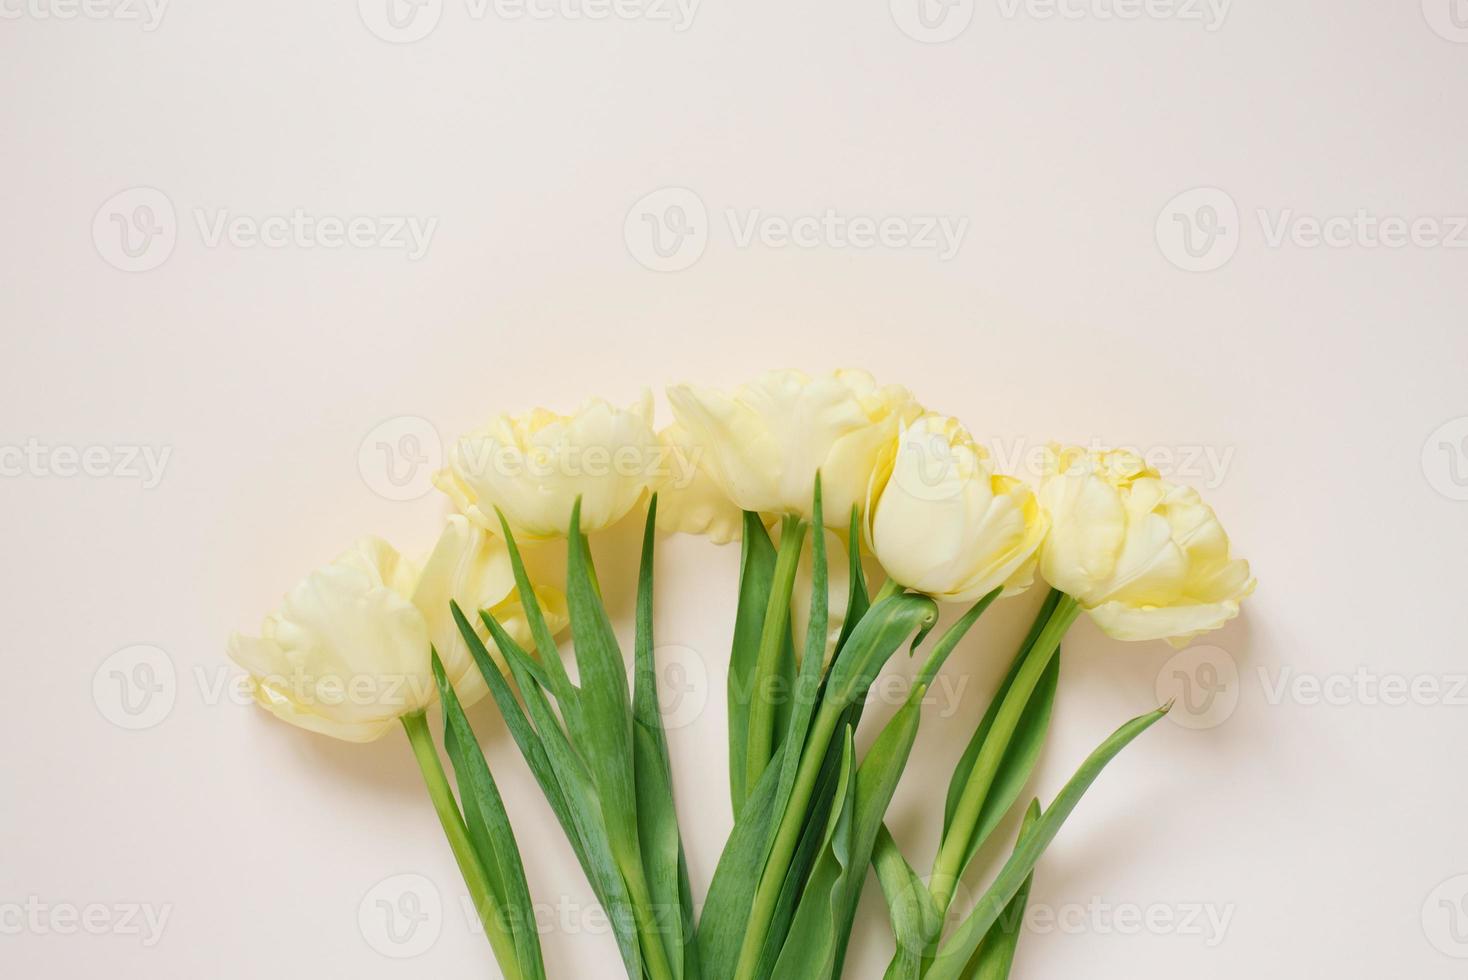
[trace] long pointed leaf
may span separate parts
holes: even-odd
[[[748,719],[756,659],[775,566],[776,552],[759,514],[746,511],[743,515],[739,595],[727,679],[729,766],[732,809],[737,820],[751,790],[745,785],[747,773]]]
[[[670,763],[658,695],[653,636],[653,571],[657,500],[656,494],[650,501],[643,540],[636,610],[634,709],[634,754],[639,840],[657,922],[663,927],[661,937],[676,980],[692,979],[700,974],[693,932],[693,911],[683,898],[690,893],[685,858],[674,806]]]
[[[713,876],[699,920],[697,938],[705,976],[709,980],[728,980],[733,976],[760,876],[756,870],[763,865],[776,815],[774,801],[780,773],[779,762],[788,745],[781,747],[747,800],[726,842]]]
[[[432,655],[432,666],[443,706],[445,723],[445,746],[457,779],[463,812],[472,842],[489,879],[514,941],[518,963],[523,976],[532,980],[545,980],[545,972],[533,908],[517,843],[495,781],[436,651]]]
[[[1090,755],[1035,824],[1030,835],[1022,841],[977,905],[943,945],[924,980],[960,980],[969,960],[1003,910],[1018,892],[1043,853],[1104,767],[1128,744],[1167,713],[1171,704],[1125,723]]]
[[[845,906],[845,884],[851,873],[858,793],[851,728],[846,728],[842,740],[842,765],[835,795],[836,803],[829,817],[819,858],[811,874],[790,931],[790,940],[784,944],[771,976],[773,980],[827,980],[835,968],[835,928]]]
[[[580,531],[580,499],[573,506],[568,543],[567,594],[579,680],[581,718],[571,727],[574,741],[584,758],[598,793],[602,816],[617,862],[625,874],[640,864],[636,815],[632,714],[625,666],[610,620],[592,577],[588,546]]]
[[[992,699],[981,722],[970,741],[950,781],[945,804],[943,834],[946,835],[984,739],[992,727],[1000,706],[1019,672],[1027,655],[1060,599],[1061,593],[1052,589],[1039,610],[1024,641],[1020,645],[1008,671]]]
[[[1025,911],[1034,876],[1033,870],[980,946],[965,975],[974,980],[1007,980],[1011,969],[1020,935]],[[1019,833],[1018,843],[1022,843],[1040,817],[1041,811],[1038,800],[1033,800],[1027,811]]]
[[[528,672],[515,675],[540,731],[531,724],[498,668],[456,602],[450,606],[460,631],[512,735],[571,844],[599,902],[606,911],[629,977],[641,976],[640,955],[626,890],[603,831],[595,818],[600,809],[583,763],[570,745],[544,695]],[[480,614],[513,671],[519,662],[529,657],[487,611]]]
[[[887,828],[884,824],[880,829],[874,850],[873,867],[886,900],[897,950],[884,975],[884,980],[918,980],[921,974],[922,955],[931,938],[941,931],[942,917],[928,889],[902,854]]]

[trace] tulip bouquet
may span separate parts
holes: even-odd
[[[401,724],[504,977],[546,976],[522,861],[496,782],[464,713],[467,705],[490,694],[606,912],[628,977],[655,980],[799,980],[840,977],[863,883],[873,872],[885,896],[896,945],[887,978],[998,979],[1008,975],[1031,876],[1042,854],[1106,763],[1166,712],[1167,705],[1127,722],[1101,743],[1047,807],[1030,801],[1009,858],[970,909],[951,909],[956,888],[1022,796],[1045,739],[1059,678],[1061,639],[1083,610],[1112,638],[1181,642],[1232,619],[1255,584],[1211,511],[1192,490],[1169,484],[1131,453],[1052,448],[1039,489],[994,471],[987,455],[958,421],[927,412],[904,390],[850,370],[815,376],[775,371],[732,393],[676,385],[668,392],[676,422],[656,433],[649,398],[627,410],[594,400],[570,417],[542,410],[495,420],[458,441],[437,483],[458,509],[421,567],[371,538],[299,584],[256,637],[234,636],[230,655],[249,672],[257,701],[280,718],[319,733],[366,742]],[[734,825],[697,915],[672,792],[671,766],[658,701],[652,622],[656,530],[742,542],[727,678],[729,783]],[[917,737],[925,693],[972,625],[996,601],[1028,589],[1038,571],[1051,589],[954,768],[943,808],[940,845],[924,880],[882,822]],[[645,509],[630,678],[586,537]],[[908,696],[860,753],[855,744],[869,689],[902,645],[926,649]],[[564,590],[534,580],[526,555],[553,546],[566,552]],[[929,648],[941,602],[967,607]],[[426,720],[433,700],[442,704],[442,757]],[[863,557],[873,556],[886,578],[870,592]],[[556,640],[569,626],[574,678]]]

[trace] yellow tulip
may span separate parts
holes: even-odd
[[[441,538],[421,570],[380,538],[365,537],[339,558],[312,573],[286,596],[281,609],[266,617],[259,636],[232,635],[228,654],[249,673],[255,701],[281,719],[305,729],[352,742],[372,741],[393,727],[400,717],[422,711],[437,697],[429,651],[436,646],[449,679],[466,705],[482,697],[488,689],[452,618],[448,602],[455,599],[481,630],[476,610],[488,608],[523,646],[530,642],[528,625],[518,599],[504,542],[458,516],[450,518]],[[552,630],[565,628],[565,606],[558,592],[537,590]]]
[[[1006,594],[1016,594],[1031,585],[1039,546],[1045,535],[1046,521],[1030,488],[1020,480],[993,472],[987,454],[956,419],[929,414],[903,430],[873,473],[867,512],[866,533],[869,546],[890,577],[904,586],[946,601],[972,601],[1001,586]]]
[[[1197,634],[1220,627],[1238,614],[1240,601],[1256,587],[1246,560],[1231,558],[1228,538],[1213,512],[1193,489],[1168,483],[1132,452],[1051,448],[1039,497],[1052,525],[1041,551],[1040,572],[1052,586],[1074,597],[1108,635],[1125,640],[1167,639],[1178,647]]]
[[[589,533],[613,525],[635,507],[664,478],[669,456],[651,427],[652,409],[650,393],[645,393],[637,404],[622,410],[601,399],[590,399],[573,415],[562,415],[540,408],[518,415],[501,415],[460,439],[451,449],[448,467],[435,476],[435,482],[473,522],[495,533],[500,530],[496,509],[503,513],[517,537],[545,539],[567,535],[571,511],[578,496],[582,501],[580,529]]]
[[[687,430],[681,425],[673,424],[658,434],[669,454],[669,478],[658,487],[657,527],[664,533],[704,534],[717,544],[725,544],[738,539],[742,532],[742,511],[726,495],[704,461],[702,448],[694,444]]]
[[[742,510],[810,518],[815,475],[821,472],[825,521],[828,527],[844,530],[849,524],[852,507],[864,505],[870,475],[879,456],[897,436],[900,427],[922,413],[906,388],[879,385],[866,371],[842,370],[811,376],[797,370],[767,372],[749,384],[727,392],[678,384],[667,391],[676,420],[702,455],[700,462],[724,496]]]

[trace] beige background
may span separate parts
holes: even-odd
[[[1013,458],[1051,438],[1136,445],[1209,495],[1262,584],[1242,619],[1178,662],[1165,645],[1122,646],[1081,622],[1068,649],[1054,729],[1034,790],[1045,798],[1112,727],[1191,683],[1196,708],[1150,732],[1105,774],[1042,864],[1016,977],[1461,977],[1468,948],[1463,581],[1468,508],[1464,194],[1468,13],[1461,0],[1237,3],[974,0],[812,5],[704,2],[691,15],[627,3],[602,20],[575,4],[522,8],[436,0],[388,15],[387,2],[120,5],[124,0],[6,0],[0,29],[3,348],[0,399],[5,616],[0,812],[0,969],[10,977],[485,977],[495,968],[462,916],[462,891],[402,738],[354,747],[296,731],[233,701],[222,648],[231,628],[251,628],[299,576],[369,530],[417,552],[430,543],[445,505],[418,492],[444,442],[498,408],[572,405],[590,391],[621,399],[681,379],[733,384],[770,365],[862,365],[903,384]],[[671,747],[690,867],[702,894],[728,826],[722,687],[738,551],[678,538],[662,544],[658,628],[688,671]],[[505,790],[545,921],[552,976],[616,977],[615,951],[568,849],[487,706],[474,712]],[[945,781],[1039,593],[995,609],[949,668],[964,697],[932,708],[890,818],[915,865],[931,861]],[[878,977],[889,948],[877,893],[868,891],[849,975]],[[608,581],[625,574],[633,530],[598,541]],[[963,231],[955,255],[926,245],[936,217]],[[784,243],[780,224],[831,210],[836,220]],[[391,247],[410,217],[427,250]],[[384,917],[407,893],[417,928]],[[266,220],[301,212],[301,230]]]

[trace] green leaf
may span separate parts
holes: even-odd
[[[834,661],[830,670],[823,702],[842,708],[864,698],[876,675],[906,637],[917,631],[911,647],[918,646],[937,621],[937,604],[927,596],[899,592],[874,605],[860,620],[846,644]]]
[[[776,562],[776,552],[759,514],[747,511],[743,515],[739,593],[727,681],[729,767],[732,808],[737,819],[747,799],[749,790],[744,783],[747,775],[748,719],[757,655]]]
[[[560,658],[559,650],[542,610],[537,596],[530,580],[512,531],[503,514],[496,509],[503,536],[511,562],[513,575],[536,649],[550,683],[545,685],[556,697],[562,711],[570,725],[578,709],[574,688]]]
[[[825,832],[841,781],[844,746],[842,741],[834,741],[828,749],[804,816],[804,823],[798,843],[789,861],[768,929],[755,976],[766,977],[771,974],[781,953],[810,874],[815,865],[825,841]],[[837,731],[856,730],[860,704],[849,706],[837,727]]]
[[[768,944],[782,941],[778,933],[771,934],[793,858],[797,853],[812,799],[840,718],[864,697],[876,673],[906,637],[916,631],[916,644],[931,628],[937,617],[937,605],[926,596],[895,594],[874,606],[862,619],[833,664],[801,757],[788,801],[776,809],[778,816],[772,826],[774,831],[765,859],[750,866],[762,869],[734,975],[746,980],[755,976]]]
[[[517,961],[523,976],[535,980],[545,980],[545,972],[533,908],[518,847],[497,786],[452,685],[448,681],[438,654],[433,651],[432,667],[444,709],[446,750],[454,769],[469,836],[514,939]]]
[[[789,932],[772,974],[772,980],[823,980],[832,976],[835,966],[837,922],[844,912],[846,883],[853,861],[852,851],[858,790],[852,771],[854,760],[853,732],[849,727],[843,730],[841,770],[835,794],[836,803],[829,817],[818,860],[811,873]]]
[[[1058,650],[1038,682],[1026,705],[1000,763],[973,828],[963,868],[967,869],[983,845],[1020,797],[1039,759],[1046,739],[1059,679],[1061,658]],[[973,757],[989,732],[999,700],[997,696],[975,735]],[[966,751],[965,759],[972,759]]]
[[[756,870],[763,866],[775,820],[774,800],[781,768],[778,764],[789,743],[776,751],[775,760],[767,768],[742,809],[726,842],[712,879],[698,925],[697,940],[707,980],[729,980],[733,977],[760,877]]]
[[[791,750],[783,754],[774,805],[776,813],[784,812],[797,777],[811,721],[821,686],[827,618],[827,563],[823,533],[815,533],[812,540],[813,560],[811,616],[800,674],[791,689],[792,707],[782,745],[790,746]],[[821,483],[817,473],[813,502],[814,527],[821,528]]]
[[[630,696],[624,662],[609,618],[593,579],[587,542],[580,532],[580,498],[572,509],[568,547],[567,595],[579,681],[580,719],[571,725],[573,739],[595,784],[603,818],[614,856],[625,874],[640,865],[633,755],[633,729]]]
[[[1166,714],[1169,705],[1125,723],[1091,754],[1032,828],[1031,834],[1021,840],[1014,853],[972,911],[943,944],[924,980],[960,980],[970,959],[1004,909],[1018,893],[1043,853],[1104,767],[1129,743]]]
[[[858,782],[858,815],[853,847],[853,877],[849,883],[845,916],[837,922],[835,967],[837,976],[842,968],[866,873],[888,807],[907,764],[919,729],[923,699],[933,678],[962,639],[1003,590],[996,588],[979,600],[943,634],[919,672],[905,704],[886,724],[861,763]]]
[[[873,857],[873,867],[887,903],[897,950],[884,975],[884,980],[919,980],[924,952],[931,938],[941,933],[942,915],[936,906],[928,889],[904,857],[884,824],[879,830]]]
[[[675,979],[698,977],[700,972],[693,932],[693,914],[686,862],[676,817],[669,758],[658,695],[653,636],[653,571],[657,497],[653,494],[647,517],[641,556],[636,613],[634,720],[634,753],[639,839],[656,921],[662,926],[661,935]]]
[[[980,740],[934,862],[930,886],[939,907],[946,910],[956,886],[977,850],[975,842],[985,830],[985,809],[989,811],[990,828],[1003,812],[994,808],[1002,803],[1005,810],[1009,801],[995,792],[996,782],[1026,715],[1030,714],[1038,690],[1055,663],[1062,637],[1080,610],[1075,600],[1062,594],[1047,616],[1042,609],[1043,624],[1025,652],[1019,667],[992,711],[991,726]],[[1010,774],[1015,780],[1008,791],[1016,798],[1023,779],[1015,776],[1016,768],[1010,766]],[[1032,751],[1038,753],[1044,727],[1034,726]]]
[[[1007,673],[993,697],[979,726],[970,741],[950,781],[945,806],[943,833],[946,836],[963,791],[967,783],[980,748],[1006,695],[1010,689],[1028,654],[1061,597],[1061,592],[1051,589],[1038,612]]]
[[[974,980],[1007,980],[1011,969],[1021,930],[1025,911],[1034,876],[1032,871],[983,941],[965,973]],[[1041,811],[1038,800],[1032,800],[1023,820],[1017,845],[1022,844],[1040,817]]]
[[[787,516],[782,520],[780,541],[757,652],[750,682],[745,787],[757,782],[777,749],[776,726],[782,713],[777,704],[781,698],[790,696],[788,686],[783,693],[776,688],[790,679],[792,656],[786,649],[789,642],[790,601],[806,526],[798,517]]]
[[[867,585],[860,552],[861,530],[859,512],[853,504],[849,524],[848,551],[849,585],[846,619],[843,623],[836,647],[838,652],[844,645],[858,622],[870,607]]]
[[[493,659],[456,602],[450,605],[460,631],[514,739],[571,844],[597,898],[608,915],[629,977],[641,975],[640,955],[625,885],[615,862],[604,829],[597,818],[601,807],[583,763],[572,747],[541,690],[529,674],[515,669],[529,657],[486,610],[480,615],[511,668],[536,724],[532,726]]]

